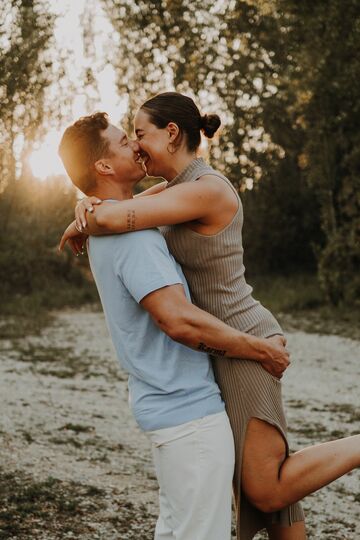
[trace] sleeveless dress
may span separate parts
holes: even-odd
[[[209,174],[217,176],[231,186],[238,199],[238,210],[230,223],[216,235],[208,236],[193,231],[183,224],[161,227],[160,229],[165,238],[170,251],[181,265],[188,282],[194,304],[219,318],[233,328],[264,338],[283,333],[280,326],[272,314],[252,297],[252,289],[246,282],[244,276],[242,237],[243,214],[241,202],[237,192],[228,179],[213,169],[203,159],[197,158],[167,185],[167,189],[184,182],[196,181],[201,176]],[[305,518],[300,504],[296,503],[280,511],[270,514],[261,512],[250,503],[241,491],[241,474],[243,450],[247,425],[251,418],[257,418],[265,421],[276,427],[284,438],[287,456],[289,451],[286,435],[286,422],[282,404],[281,381],[263,369],[259,362],[220,357],[212,357],[215,376],[223,397],[234,435],[236,461],[233,484],[237,522],[237,540],[250,540],[260,530],[272,523],[287,526]]]

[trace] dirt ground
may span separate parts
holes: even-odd
[[[157,486],[151,459],[149,442],[136,426],[127,406],[126,376],[118,366],[101,312],[88,310],[60,312],[41,335],[0,340],[0,539],[53,540],[61,539],[152,540],[157,510]],[[283,380],[283,389],[289,427],[289,437],[292,450],[323,441],[360,432],[360,397],[359,388],[360,342],[347,338],[306,333],[292,330],[288,335],[289,347],[292,353],[292,364]],[[356,540],[360,538],[359,485],[360,474],[357,470],[304,500],[309,539],[336,540]]]

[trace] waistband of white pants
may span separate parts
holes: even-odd
[[[226,411],[221,411],[221,412],[201,417],[179,425],[173,427],[163,428],[158,430],[148,431],[146,433],[155,445],[160,445],[185,436],[189,435],[199,429],[213,427],[224,422],[228,422],[228,417]]]

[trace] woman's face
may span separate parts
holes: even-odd
[[[167,128],[158,128],[152,123],[148,114],[142,110],[139,110],[135,117],[134,126],[138,144],[139,144],[142,156],[147,169],[147,174],[150,176],[162,176],[166,178],[169,160],[171,156],[167,150],[168,146],[171,141],[171,134]]]

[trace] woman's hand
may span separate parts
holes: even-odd
[[[87,227],[87,222],[86,213],[87,211],[91,213],[94,211],[93,205],[98,205],[102,203],[102,200],[97,197],[92,196],[90,197],[86,197],[79,201],[78,202],[75,208],[75,220],[78,231],[81,233],[83,229]]]
[[[76,223],[74,220],[65,230],[60,241],[59,248],[60,251],[64,249],[66,243],[68,243],[75,256],[77,256],[84,253],[84,246],[88,236],[87,234],[80,232],[77,228]]]

